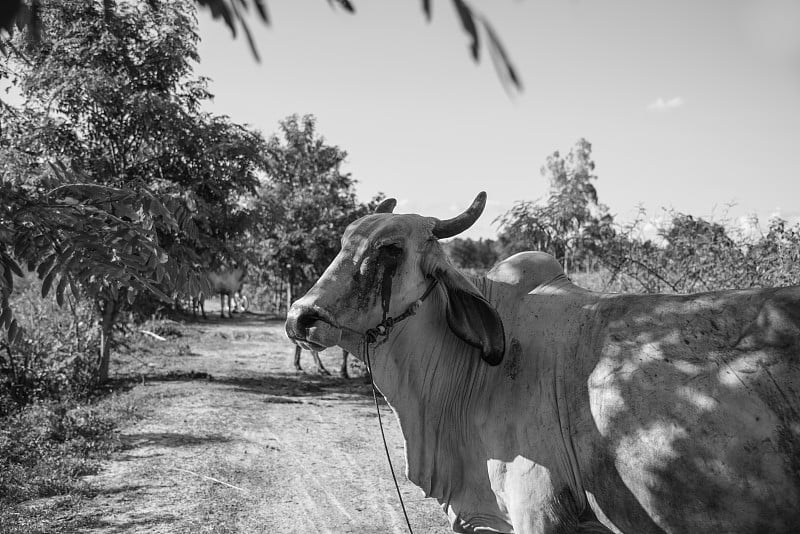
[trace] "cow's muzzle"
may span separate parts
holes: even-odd
[[[320,351],[339,344],[343,331],[337,326],[335,321],[329,313],[319,307],[302,304],[298,302],[293,305],[288,314],[285,328],[288,337],[304,348],[316,351]]]

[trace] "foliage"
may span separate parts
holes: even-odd
[[[800,224],[790,228],[782,219],[771,219],[768,232],[755,238],[739,235],[731,231],[723,224],[679,213],[673,213],[670,225],[659,231],[660,243],[638,238],[644,217],[640,217],[603,244],[600,261],[609,271],[608,284],[616,284],[621,291],[686,293],[724,289],[786,286],[800,283],[800,273],[797,268],[800,263]]]
[[[80,397],[88,393],[94,385],[94,372],[97,365],[99,342],[99,333],[93,320],[94,312],[90,303],[67,296],[68,307],[60,307],[53,297],[44,299],[40,297],[42,284],[34,277],[29,277],[21,281],[21,286],[11,299],[21,326],[21,333],[12,341],[0,338],[0,418],[19,406],[37,400],[60,400]]]
[[[500,255],[499,244],[497,241],[489,239],[481,239],[475,240],[468,238],[455,238],[443,244],[443,248],[455,265],[462,269],[466,269],[471,271],[484,273],[493,267],[498,260]]]
[[[481,46],[481,27],[487,40],[488,49],[500,78],[505,87],[521,89],[522,84],[499,37],[487,18],[478,12],[465,0],[452,0],[452,5],[458,16],[463,30],[470,39],[469,51],[474,60],[479,62]],[[266,0],[195,0],[198,5],[209,9],[215,19],[222,18],[235,37],[238,27],[242,29],[253,53],[258,61],[259,56],[248,24],[243,13],[238,4],[246,11],[251,3],[261,20],[265,23],[270,24]],[[0,36],[4,30],[11,35],[15,26],[19,29],[26,29],[37,40],[43,26],[40,13],[41,9],[39,0],[31,0],[27,3],[17,0],[8,0],[0,10]],[[355,5],[349,0],[327,0],[331,6],[337,5],[349,13],[355,13]],[[422,9],[428,21],[432,20],[432,0],[421,0]],[[102,0],[102,9],[104,13],[112,13],[117,3],[113,0]],[[148,5],[157,13],[163,4],[154,0],[149,0]],[[0,42],[0,51],[4,50]]]
[[[245,230],[251,215],[241,205],[240,196],[254,192],[264,146],[261,136],[227,120],[201,111],[199,105],[210,97],[204,80],[191,77],[191,61],[197,60],[195,24],[191,2],[174,2],[161,5],[156,13],[146,1],[104,6],[75,0],[41,3],[38,14],[44,29],[35,44],[24,31],[15,37],[16,60],[8,62],[26,103],[4,126],[0,158],[3,183],[0,191],[6,210],[0,214],[0,261],[4,265],[2,322],[16,335],[7,297],[13,287],[11,273],[21,274],[10,252],[44,278],[43,295],[55,286],[59,302],[68,286],[76,298],[82,290],[96,301],[103,326],[103,353],[98,374],[101,381],[107,377],[108,349],[113,326],[121,310],[147,294],[168,302],[176,292],[192,294],[208,287],[201,270],[235,255],[228,245]]]
[[[599,203],[596,189],[592,182],[598,178],[593,173],[595,165],[591,157],[591,143],[581,138],[564,159],[558,151],[550,155],[541,170],[541,175],[548,179],[550,186],[548,197],[542,202],[521,201],[516,203],[508,212],[499,218],[500,228],[499,239],[506,255],[533,248],[553,254],[562,264],[568,273],[572,263],[588,263],[600,243],[613,235],[613,219],[605,206]]]
[[[254,207],[256,226],[252,231],[249,247],[252,264],[260,266],[262,281],[274,273],[293,286],[304,288],[319,277],[338,252],[340,238],[346,226],[355,219],[370,212],[380,199],[376,199],[366,205],[357,202],[355,191],[355,180],[340,171],[347,153],[336,146],[329,145],[317,134],[315,117],[308,115],[301,118],[293,114],[280,123],[281,136],[275,135],[267,142],[267,174],[269,179],[263,182],[258,192]]]

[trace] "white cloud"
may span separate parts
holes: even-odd
[[[649,110],[662,111],[668,111],[680,107],[684,104],[684,100],[680,96],[667,99],[660,97],[647,106]]]

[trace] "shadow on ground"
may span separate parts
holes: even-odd
[[[122,444],[123,451],[137,448],[143,446],[174,447],[193,446],[220,443],[226,443],[232,440],[228,437],[217,434],[202,436],[188,434],[168,432],[162,432],[158,433],[148,433],[120,434],[119,438]]]
[[[361,378],[351,379],[314,374],[296,373],[270,373],[262,376],[244,377],[225,377],[214,381],[218,383],[233,386],[235,391],[266,395],[292,397],[312,397],[327,396],[333,394],[342,394],[372,396],[370,384]]]

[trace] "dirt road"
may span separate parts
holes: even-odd
[[[248,314],[229,320],[212,319],[182,326],[183,336],[173,340],[148,342],[149,351],[118,358],[115,369],[133,376],[143,375],[141,383],[114,401],[144,407],[144,416],[121,431],[124,450],[97,475],[87,478],[96,493],[71,522],[79,532],[216,533],[407,533],[383,448],[370,389],[361,378],[347,379],[295,372],[292,366],[293,347],[283,334],[283,323]],[[393,461],[415,533],[449,533],[445,516],[435,501],[423,498],[422,492],[405,479],[402,436],[391,410],[381,401],[381,411]],[[339,351],[321,354],[328,369],[339,369]],[[164,348],[170,343],[180,344],[180,349],[166,358]],[[303,365],[312,369],[311,355],[304,354]]]

